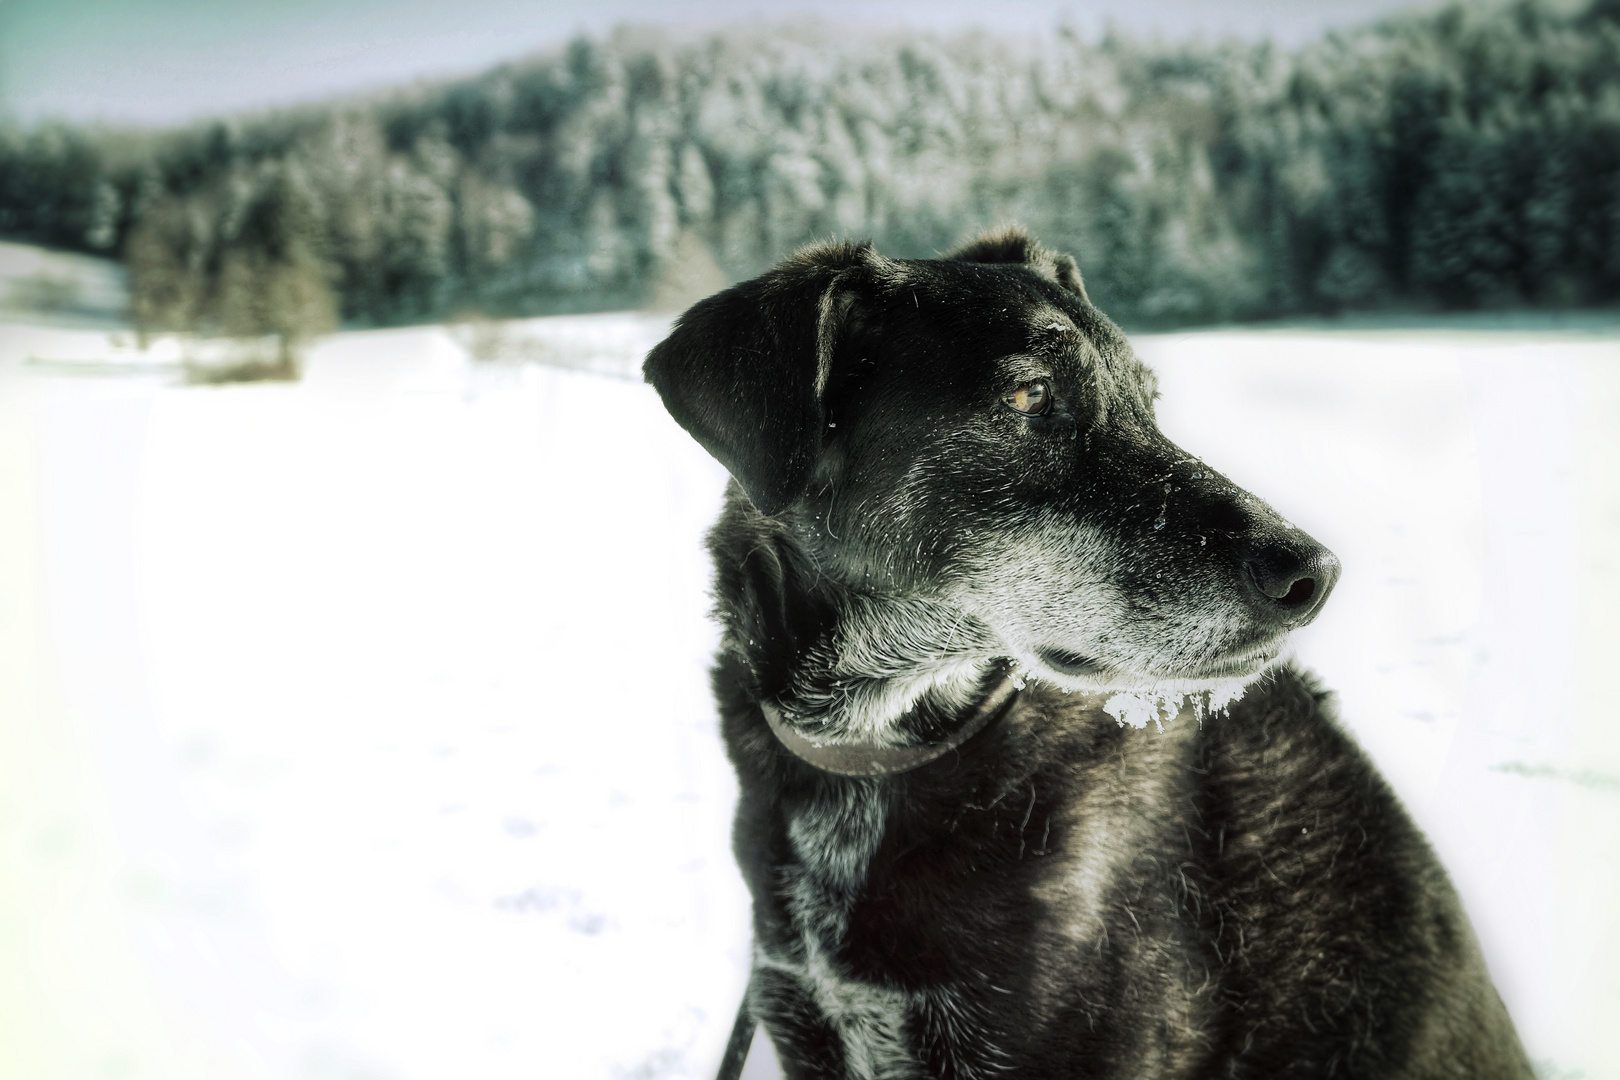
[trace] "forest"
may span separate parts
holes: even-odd
[[[888,255],[930,257],[981,228],[1015,221],[1079,260],[1092,300],[1129,328],[1347,312],[1614,305],[1620,298],[1620,0],[1573,10],[1549,0],[1520,0],[1504,7],[1454,6],[1334,33],[1294,51],[1263,43],[1146,44],[1115,34],[1090,42],[1061,29],[1039,39],[846,35],[827,27],[733,30],[690,41],[632,28],[459,81],[162,131],[83,128],[53,123],[0,127],[0,236],[118,257],[130,268],[133,318],[142,329],[304,337],[340,322],[357,326],[649,306],[674,308],[820,237],[870,238]]]

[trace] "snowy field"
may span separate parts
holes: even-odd
[[[303,384],[191,387],[177,382],[174,346],[155,363],[103,330],[0,324],[0,1077],[317,1080],[712,1077],[745,977],[748,902],[727,850],[734,785],[715,733],[704,669],[713,646],[702,541],[725,477],[630,374],[662,325],[642,315],[334,335],[312,354]],[[1299,655],[1339,691],[1345,717],[1427,831],[1459,885],[1500,988],[1545,1079],[1620,1078],[1620,730],[1609,690],[1620,658],[1620,330],[1228,331],[1138,338],[1162,378],[1164,430],[1338,552],[1346,572],[1323,616],[1298,639]]]

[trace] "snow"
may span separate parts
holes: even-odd
[[[1137,691],[1111,693],[1100,707],[1122,726],[1128,725],[1139,730],[1145,729],[1149,722],[1154,723],[1157,731],[1163,733],[1166,724],[1175,722],[1185,714],[1188,720],[1202,727],[1206,721],[1217,720],[1230,705],[1241,699],[1249,686],[1243,679],[1232,679],[1215,683],[1213,687],[1192,693],[1178,692],[1157,687]]]
[[[626,377],[659,325],[648,316],[337,334],[319,344],[302,383],[190,388],[100,330],[0,324],[0,1075],[301,1078],[704,1077],[713,1075],[744,985],[748,901],[727,849],[734,783],[716,736],[705,671],[714,644],[701,539],[717,508],[725,474],[666,417],[652,392]],[[1298,655],[1338,691],[1344,716],[1430,836],[1463,894],[1497,981],[1545,1078],[1620,1076],[1620,919],[1620,746],[1608,693],[1620,626],[1620,334],[1388,331],[1240,331],[1142,337],[1137,347],[1161,375],[1164,430],[1337,552],[1346,570],[1321,619],[1299,636]]]

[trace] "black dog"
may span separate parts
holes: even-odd
[[[1288,632],[1314,618],[1339,574],[1335,557],[1264,505],[1164,439],[1154,421],[1155,382],[1118,329],[1089,303],[1074,262],[1012,231],[986,237],[940,260],[889,260],[865,245],[821,245],[690,308],[644,368],[673,415],[736,479],[711,539],[724,641],[714,677],[727,745],[741,782],[734,849],[754,898],[756,948],[748,1001],[791,1077],[1530,1077],[1530,1069],[1445,873],[1384,782],[1334,721],[1325,692],[1278,657]]]

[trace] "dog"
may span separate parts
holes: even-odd
[[[1329,694],[1282,656],[1288,633],[1316,617],[1340,573],[1335,557],[1265,504],[1168,441],[1154,423],[1155,380],[1117,327],[1090,303],[1075,260],[1006,229],[933,260],[887,259],[868,244],[823,243],[689,308],[643,367],[673,418],[732,473],[725,507],[709,538],[722,642],[713,675],[724,740],[740,782],[733,848],[754,902],[754,960],[745,1007],[765,1028],[789,1078],[1530,1078],[1531,1070],[1444,870],[1385,782],[1337,723]]]

